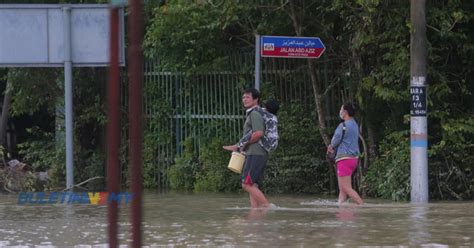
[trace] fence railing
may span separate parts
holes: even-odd
[[[244,119],[244,110],[241,103],[242,90],[254,85],[254,60],[253,53],[235,53],[228,56],[229,62],[227,70],[187,75],[183,73],[163,71],[158,60],[149,59],[145,62],[144,71],[144,114],[146,123],[144,140],[145,158],[145,173],[151,173],[158,188],[165,189],[169,186],[166,174],[168,167],[174,163],[175,157],[183,153],[185,141],[191,139],[195,151],[212,138],[220,138],[224,142],[232,143],[237,141],[242,132]],[[261,91],[263,100],[272,98],[278,100],[281,105],[290,104],[297,102],[305,107],[309,111],[314,111],[314,98],[306,61],[293,59],[263,58],[262,63],[262,78]],[[326,84],[330,73],[325,64],[321,62],[322,67],[319,72]],[[125,110],[127,102],[126,86],[124,87],[122,101]]]

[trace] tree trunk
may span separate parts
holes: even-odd
[[[372,127],[368,126],[367,130],[368,138],[368,149],[369,163],[374,160],[377,155],[377,151],[376,140],[374,131]]]
[[[326,147],[330,144],[330,139],[326,131],[326,123],[325,114],[322,101],[321,88],[321,83],[318,79],[317,74],[313,59],[307,59],[308,63],[308,68],[310,75],[313,91],[315,102],[316,110],[318,118],[318,124],[321,136]],[[287,12],[291,19],[295,32],[297,36],[303,36],[303,28],[302,23],[304,19],[305,13],[304,1],[289,1],[289,11]],[[297,6],[297,2],[298,3],[303,6]]]
[[[322,89],[321,82],[318,78],[315,64],[312,59],[307,59],[308,64],[308,68],[310,75],[312,85],[315,104],[318,120],[319,131],[323,141],[326,147],[330,144],[330,139],[327,133],[325,113],[323,106],[321,90]],[[289,8],[287,12],[292,21],[296,36],[303,36],[303,28],[302,23],[304,19],[305,13],[305,7],[304,1],[296,1],[292,0],[294,1],[289,1]],[[329,186],[331,194],[336,192],[336,182],[335,178],[336,172],[333,166],[330,165],[329,172]],[[301,6],[296,6],[299,4]]]
[[[6,142],[6,137],[5,139],[8,122],[10,105],[11,105],[11,84],[7,79],[7,83],[4,96],[2,108],[2,112],[0,122],[0,145],[4,146],[5,148]]]
[[[326,123],[325,114],[322,101],[321,90],[320,91],[321,86],[317,76],[317,71],[316,73],[314,62],[310,59],[308,59],[308,63],[311,81],[312,83],[313,92],[315,103],[316,110],[318,118],[318,123],[321,136],[326,146],[330,145],[330,140],[329,136],[326,131],[327,130]]]

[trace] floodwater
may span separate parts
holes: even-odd
[[[474,247],[474,202],[449,202],[420,205],[373,200],[368,200],[366,206],[358,207],[349,203],[341,207],[337,205],[335,199],[321,198],[314,196],[290,196],[270,195],[269,200],[276,205],[267,210],[248,209],[248,197],[244,194],[217,194],[145,193],[144,200],[143,245],[149,247],[337,247],[380,246],[405,247]],[[105,205],[69,205],[65,204],[43,205],[17,205],[17,195],[0,195],[0,247],[107,247],[107,209]],[[128,214],[129,207],[120,207],[119,236],[121,246],[126,247],[130,240],[129,232],[130,226]]]

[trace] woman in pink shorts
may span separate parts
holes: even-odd
[[[358,165],[359,147],[358,141],[359,137],[359,127],[353,117],[354,116],[356,107],[353,103],[347,103],[342,105],[340,111],[339,116],[343,121],[337,128],[331,141],[331,143],[328,147],[328,152],[336,151],[336,163],[339,191],[339,198],[338,200],[339,204],[343,203],[348,196],[358,204],[363,204],[363,201],[357,192],[352,189],[351,177]]]

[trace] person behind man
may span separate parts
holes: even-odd
[[[264,136],[265,128],[265,124],[262,114],[257,111],[254,111],[255,108],[259,108],[260,92],[253,88],[245,90],[242,97],[242,101],[243,105],[246,110],[246,119],[244,125],[244,134],[251,132],[248,148],[245,150],[246,154],[246,158],[241,178],[242,187],[249,195],[250,204],[252,208],[257,208],[262,207],[267,208],[269,203],[262,191],[258,187],[262,185],[263,180],[263,176],[268,157],[268,152],[257,142]],[[231,151],[237,151],[238,149],[237,145],[231,145],[229,146],[224,146],[223,149]]]
[[[335,159],[338,179],[339,193],[338,201],[340,205],[345,201],[348,196],[354,200],[358,205],[363,204],[363,201],[357,192],[352,189],[351,177],[358,165],[359,147],[358,141],[359,135],[359,128],[357,122],[353,119],[356,108],[353,103],[346,103],[341,106],[339,116],[343,121],[337,128],[332,138],[331,143],[328,147],[328,152],[334,152],[335,148],[337,150]],[[343,128],[345,127],[344,135],[343,132]]]

